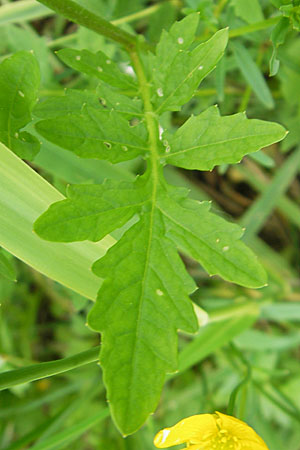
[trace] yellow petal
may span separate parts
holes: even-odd
[[[234,417],[223,414],[219,412],[216,412],[217,420],[218,427],[222,429],[227,430],[229,434],[236,437],[243,445],[243,450],[268,450],[268,448],[264,442],[256,432],[249,426],[244,422]]]
[[[218,432],[218,430],[214,416],[210,414],[202,414],[200,415],[195,415],[182,420],[172,427],[161,430],[154,438],[154,445],[159,448],[165,448],[187,442],[192,444],[203,443],[211,436]],[[193,449],[193,446],[188,449]]]

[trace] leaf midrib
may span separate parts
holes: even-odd
[[[186,153],[186,152],[198,149],[213,146],[220,145],[233,142],[238,140],[242,140],[247,138],[256,137],[267,137],[272,136],[274,135],[266,134],[255,134],[251,135],[248,135],[235,138],[232,138],[220,141],[212,142],[205,144],[201,144],[181,150],[174,152],[170,152],[169,154],[165,155],[164,156],[165,159],[179,154]],[[259,148],[261,148],[260,145]]]

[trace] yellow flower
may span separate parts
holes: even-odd
[[[226,415],[216,411],[214,414],[207,414],[195,415],[182,420],[172,427],[161,430],[155,437],[154,442],[155,446],[159,448],[164,448],[184,443],[187,445],[186,449],[193,450],[268,450],[268,448],[262,439],[256,433],[252,428],[245,423],[231,416]]]

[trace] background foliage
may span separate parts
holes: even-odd
[[[299,5],[297,1],[248,1],[238,0],[213,2],[202,0],[171,1],[163,2],[81,0],[83,5],[101,13],[129,31],[143,33],[150,42],[156,43],[163,28],[168,29],[173,21],[192,11],[200,11],[202,20],[199,32],[199,41],[205,40],[218,29],[230,26],[230,41],[225,56],[216,69],[203,83],[195,98],[183,110],[165,118],[166,123],[179,127],[191,113],[197,114],[217,102],[223,115],[246,110],[249,117],[275,121],[284,125],[290,132],[283,142],[244,159],[242,164],[230,167],[224,166],[211,172],[199,173],[167,168],[166,175],[170,183],[188,186],[194,199],[212,199],[215,212],[246,227],[245,241],[257,253],[269,275],[269,286],[256,291],[239,287],[215,278],[210,279],[198,265],[187,259],[186,264],[199,287],[192,299],[209,313],[211,322],[194,338],[180,337],[179,373],[167,382],[158,411],[138,433],[125,439],[121,437],[108,417],[104,389],[99,381],[100,368],[94,363],[35,382],[14,386],[0,393],[0,449],[21,449],[30,444],[32,449],[67,448],[153,449],[152,437],[159,428],[169,425],[186,415],[226,409],[231,392],[244,380],[237,394],[235,413],[250,423],[264,438],[271,450],[284,449],[298,450],[300,412],[297,405],[299,392],[300,295],[299,282],[299,231],[300,221],[298,172],[300,161],[299,141],[300,97]],[[93,292],[85,293],[79,285],[76,293],[40,274],[2,250],[0,254],[1,294],[1,372],[32,364],[70,356],[98,344],[96,335],[85,326],[86,316],[92,305],[85,297],[93,298]],[[64,87],[94,89],[96,82],[63,64],[52,50],[70,47],[92,51],[101,50],[122,64],[127,64],[126,56],[118,47],[86,29],[74,26],[36,2],[29,1],[3,2],[0,11],[1,50],[3,57],[18,50],[34,50],[41,68],[41,85],[37,96],[64,96]],[[108,177],[118,180],[131,180],[134,174],[143,172],[143,163],[138,160],[111,165],[97,160],[81,160],[55,145],[43,140],[39,155],[25,155],[33,161],[29,164],[64,194],[68,183],[100,182]],[[27,139],[36,139],[31,122],[25,132]],[[30,121],[16,124],[15,133]],[[6,158],[3,152],[3,178]],[[95,356],[88,356],[87,361],[95,361]],[[14,183],[19,184],[15,174]],[[4,135],[1,140],[8,143]]]

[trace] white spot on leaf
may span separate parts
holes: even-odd
[[[224,246],[222,250],[225,252],[229,250],[229,246]]]
[[[156,293],[158,296],[163,296],[164,294],[162,290],[158,289],[157,288]]]
[[[180,45],[184,43],[184,39],[181,37],[179,37],[178,40],[177,40]]]
[[[25,96],[25,94],[20,90],[19,89],[18,93],[20,96],[24,98]]]
[[[157,90],[157,94],[159,97],[163,97],[164,93],[163,95],[163,91],[162,88],[158,88]]]
[[[76,58],[77,61],[80,61],[81,60],[81,56],[79,55],[77,55]]]

